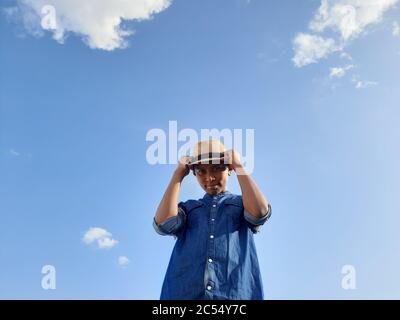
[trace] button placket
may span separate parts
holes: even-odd
[[[208,246],[208,253],[207,260],[205,268],[206,268],[205,278],[206,286],[206,290],[210,295],[214,288],[212,279],[215,273],[214,272],[215,244],[215,240],[214,242],[215,237],[214,232],[215,234],[215,221],[218,208],[218,197],[213,197],[211,204],[209,219],[209,223]]]
[[[209,293],[213,293],[212,292],[215,288],[215,283],[211,280],[207,282],[206,289]]]
[[[218,199],[217,197],[213,197],[212,208],[211,206],[210,215],[209,242],[209,251],[208,249],[209,255],[208,260],[209,264],[213,262],[214,261],[215,245],[215,240],[214,242],[215,236],[214,237],[215,229],[215,220],[217,209],[217,203]]]

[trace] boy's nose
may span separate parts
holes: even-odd
[[[206,180],[208,181],[211,180],[209,181],[214,181],[215,179],[215,177],[213,175],[209,174],[206,175]]]

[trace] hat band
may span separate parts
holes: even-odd
[[[215,153],[211,152],[210,153],[206,154],[208,153],[198,155],[196,161],[202,160],[202,159],[219,158],[224,158],[224,152],[219,153]]]

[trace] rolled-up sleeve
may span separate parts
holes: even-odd
[[[178,206],[178,211],[177,215],[169,218],[165,221],[159,224],[156,223],[155,218],[153,218],[153,226],[156,232],[161,235],[172,235],[176,236],[177,233],[182,229],[185,224],[186,220],[186,214],[185,209],[182,203],[181,202]]]
[[[270,217],[272,213],[272,209],[270,204],[268,204],[268,210],[266,214],[262,217],[258,219],[256,218],[247,211],[244,208],[244,217],[245,219],[249,224],[253,232],[256,233],[260,231],[261,227]]]

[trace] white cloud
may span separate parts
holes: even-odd
[[[53,6],[55,10],[55,17],[56,19],[55,28],[49,31],[53,33],[53,38],[59,42],[63,43],[67,34],[71,32],[81,36],[87,45],[94,49],[113,50],[119,48],[124,48],[127,46],[126,37],[134,33],[134,31],[126,29],[123,25],[124,21],[141,21],[151,19],[154,15],[168,8],[172,0],[84,0],[17,0],[19,12],[26,27],[29,31],[37,34],[41,23],[43,26],[43,17],[47,15],[42,13],[42,9],[46,6]]]
[[[400,26],[398,22],[396,21],[397,22],[393,22],[393,24],[392,35],[396,37],[400,37]]]
[[[118,264],[122,267],[126,267],[130,262],[129,258],[125,256],[119,256],[118,259]]]
[[[310,23],[309,27],[313,31],[321,33],[327,29],[331,29],[340,33],[342,39],[346,41],[352,38],[358,37],[365,29],[369,25],[379,23],[382,19],[385,12],[396,4],[398,0],[322,0],[318,12]]]
[[[351,65],[348,65],[344,67],[334,67],[330,68],[330,78],[340,78],[344,76],[348,70],[352,69],[355,66]]]
[[[104,238],[98,239],[98,245],[100,249],[109,249],[116,245],[118,242],[117,240],[110,238],[106,237]]]
[[[325,39],[325,38],[315,35],[307,34],[303,33],[299,33],[295,38],[293,42],[295,53],[295,55],[292,60],[297,67],[301,67],[312,63],[316,63],[320,59],[327,56],[330,53],[339,49],[336,45],[334,40],[330,38]]]
[[[315,50],[321,54],[312,54],[313,50],[308,50],[306,44],[294,46],[295,54],[293,59],[294,64],[298,67],[317,62],[319,59],[324,58],[334,51],[340,51],[344,49],[349,41],[358,37],[365,32],[367,26],[379,23],[382,19],[386,11],[394,7],[398,0],[321,0],[320,7],[309,24],[309,28],[313,33],[307,35],[309,39],[319,39],[316,44],[310,46],[315,47],[319,45],[323,48]],[[320,39],[325,39],[315,34],[322,34],[327,31],[331,36],[331,43],[336,43],[335,50],[331,49],[334,44],[329,45]],[[294,38],[294,43],[299,42],[299,35]],[[305,33],[300,33],[301,36]]]
[[[82,239],[83,242],[88,245],[93,243],[96,242],[98,247],[101,249],[109,249],[115,246],[118,242],[118,241],[112,238],[112,234],[103,228],[93,227],[86,231]]]

